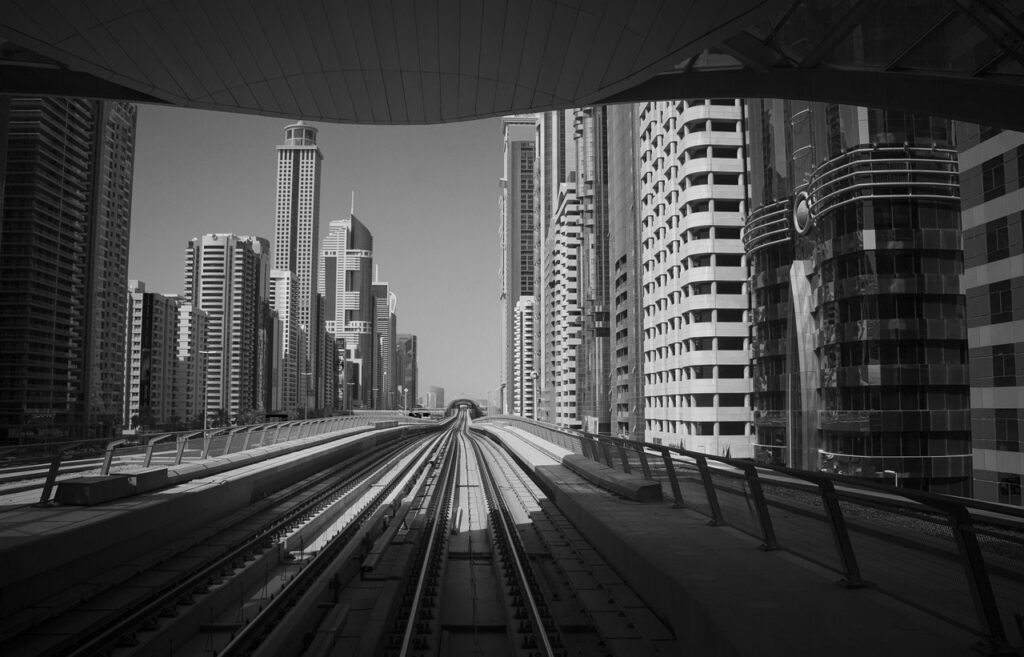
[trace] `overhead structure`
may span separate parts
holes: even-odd
[[[227,0],[208,3],[191,0],[50,3],[33,0],[0,0],[0,93],[100,97],[331,122],[378,124],[438,123],[581,105],[689,97],[790,97],[922,111],[1024,130],[1024,25],[1022,0],[675,0],[556,0],[508,1]]]

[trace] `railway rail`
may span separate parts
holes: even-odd
[[[84,601],[57,609],[39,624],[0,639],[1,654],[131,657],[155,654],[266,657],[348,655],[415,656],[485,654],[489,657],[679,654],[679,642],[666,625],[624,583],[562,515],[515,459],[490,437],[471,429],[465,408],[448,423],[417,438],[397,440],[274,493],[152,557],[140,559],[124,577],[112,578]]]

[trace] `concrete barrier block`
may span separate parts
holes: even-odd
[[[563,457],[562,464],[580,476],[594,484],[628,498],[637,501],[662,501],[662,489],[659,483],[647,480],[637,475],[624,473],[582,456],[574,454],[570,454]]]
[[[55,501],[61,504],[89,506],[132,495],[133,491],[129,477],[125,475],[110,475],[106,476],[88,476],[69,479],[59,482],[55,496]]]
[[[135,492],[137,494],[164,487],[168,485],[168,473],[167,468],[152,468],[150,469],[129,473],[128,477]]]

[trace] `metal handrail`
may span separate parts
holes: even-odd
[[[84,473],[97,471],[102,475],[109,475],[113,466],[123,463],[124,455],[131,454],[142,459],[133,461],[133,465],[150,468],[155,451],[164,449],[161,444],[174,445],[166,449],[175,467],[185,461],[202,460],[227,454],[228,450],[243,451],[286,442],[307,436],[329,433],[371,424],[375,421],[397,421],[401,424],[427,424],[433,420],[403,416],[393,413],[366,412],[355,415],[346,415],[250,425],[131,435],[114,438],[92,439],[8,446],[7,451],[32,452],[36,454],[2,461],[0,469],[34,465],[47,468],[46,472],[27,474],[22,482],[14,482],[4,489],[8,492],[22,492],[42,488],[39,505],[50,504],[59,477],[74,472]],[[89,456],[73,456],[77,449],[89,446],[94,447]],[[225,444],[211,453],[215,438],[226,437]],[[198,457],[185,455],[186,449],[198,450]]]
[[[627,472],[624,443],[631,443],[637,452],[655,452],[661,455],[676,507],[685,507],[676,468],[688,463],[675,459],[672,454],[691,461],[698,470],[711,513],[711,526],[725,523],[708,465],[709,461],[719,465],[715,473],[742,478],[752,499],[763,539],[762,549],[778,549],[770,512],[761,487],[760,471],[771,475],[771,485],[808,492],[807,484],[797,486],[784,478],[807,482],[817,489],[839,559],[843,576],[842,583],[850,589],[872,585],[862,577],[856,554],[839,500],[857,503],[861,506],[880,504],[906,512],[917,512],[930,508],[945,517],[956,544],[956,554],[965,575],[972,604],[978,619],[978,630],[985,640],[984,649],[992,654],[1014,654],[1007,637],[974,523],[978,521],[1019,532],[1024,530],[1024,509],[995,503],[890,486],[836,474],[798,470],[781,466],[754,463],[750,460],[711,455],[680,448],[576,431],[517,416],[488,416],[475,422],[508,423],[531,428],[538,436],[613,467],[609,447],[620,448],[620,468]],[[652,480],[649,471],[645,471],[644,477]],[[555,440],[558,435],[571,440]]]

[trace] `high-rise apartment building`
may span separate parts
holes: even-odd
[[[291,412],[300,407],[298,382],[300,341],[298,315],[298,284],[296,275],[289,270],[272,269],[270,273],[269,301],[272,309],[277,312],[277,320],[282,324],[278,349],[279,357],[272,366],[272,401],[269,408],[276,411]]]
[[[1024,475],[1024,364],[1024,340],[1016,340],[1024,334],[1024,235],[1022,229],[1024,199],[1024,134],[960,123],[956,125],[959,159],[966,298],[970,374],[971,432],[973,463],[973,495],[979,499],[1021,506],[1023,502],[1021,480]]]
[[[545,247],[547,253],[544,281],[548,306],[546,310],[544,333],[546,362],[544,367],[545,387],[553,396],[553,406],[548,409],[550,420],[558,425],[576,429],[583,428],[578,415],[577,382],[577,357],[580,341],[581,315],[579,289],[579,268],[582,239],[581,209],[577,196],[575,183],[563,183],[560,187],[557,207]]]
[[[417,336],[410,334],[398,334],[396,357],[396,366],[398,374],[399,396],[400,407],[407,410],[412,408],[417,404],[418,396],[418,369]]]
[[[324,297],[326,330],[344,342],[346,369],[346,397],[351,399],[356,408],[370,408],[374,406],[373,387],[375,343],[373,333],[374,320],[373,281],[373,235],[353,213],[347,218],[330,222],[328,233],[321,242],[318,263],[318,290]]]
[[[95,104],[95,134],[93,138],[93,153],[85,278],[85,319],[83,335],[83,378],[85,425],[93,427],[96,435],[111,435],[115,427],[120,426],[121,407],[123,403],[123,378],[127,289],[136,115],[136,106],[127,103],[103,102]]]
[[[200,366],[205,345],[205,313],[196,310],[192,303],[177,295],[166,295],[146,291],[145,283],[130,280],[127,293],[128,303],[127,346],[123,376],[124,396],[123,423],[127,429],[175,429],[202,424],[202,408],[201,391],[205,385],[205,370]]]
[[[535,343],[537,336],[535,329],[536,310],[534,296],[522,296],[516,303],[515,309],[513,341],[514,347],[514,361],[515,368],[512,379],[513,391],[513,404],[512,413],[524,417],[536,419],[537,382],[538,374],[535,363],[536,347]]]
[[[609,378],[610,374],[610,330],[608,211],[608,138],[607,109],[603,107],[585,107],[573,111],[573,143],[576,160],[576,186],[582,232],[578,266],[580,313],[579,345],[576,362],[577,415],[580,425],[587,431],[605,434],[610,432]]]
[[[536,249],[535,236],[537,141],[537,115],[506,117],[502,118],[504,173],[499,185],[499,239],[502,259],[499,274],[499,293],[501,344],[501,360],[500,383],[503,412],[511,412],[514,407],[514,376],[517,366],[514,361],[517,350],[514,342],[515,306],[522,296],[533,296],[535,285]]]
[[[307,351],[298,364],[299,371],[309,374],[298,374],[299,398],[304,399],[312,398],[313,407],[318,409],[323,400],[315,397],[322,389],[320,366],[323,344],[319,326],[323,320],[317,313],[318,270],[316,262],[319,233],[321,172],[323,156],[316,142],[317,129],[300,121],[285,128],[285,143],[277,146],[277,180],[275,214],[275,241],[273,269],[291,271],[296,275],[298,290],[297,316],[300,330],[305,332]]]
[[[177,356],[178,304],[176,299],[146,291],[144,283],[130,280],[128,294],[128,352],[124,377],[125,388],[124,427],[131,429],[142,428],[151,430],[168,424],[170,418]]]
[[[638,183],[638,125],[636,117],[638,106],[631,104],[621,104],[608,107],[609,209],[609,251],[610,303],[612,345],[610,389],[611,432],[617,436],[639,441],[644,441],[643,360],[640,252],[640,225]]]
[[[753,406],[758,460],[864,478],[887,479],[902,486],[962,495],[970,494],[971,474],[970,408],[961,229],[957,155],[950,121],[900,112],[797,101],[750,101],[752,210],[743,235],[751,267]]]
[[[260,355],[262,319],[268,304],[269,243],[265,238],[219,234],[210,234],[190,240],[187,248],[185,271],[185,296],[208,315],[206,409],[211,419],[248,419],[251,414],[267,410],[260,382],[266,374],[257,367],[267,360]]]
[[[397,389],[398,381],[398,374],[395,363],[395,352],[397,340],[397,317],[396,313],[397,297],[387,282],[373,282],[372,291],[374,307],[374,317],[375,371],[373,384],[374,398],[374,409],[394,409],[398,407]]]
[[[131,104],[88,101],[80,99],[3,97],[0,101],[0,168],[3,178],[0,202],[0,443],[67,439],[80,437],[112,435],[120,427],[123,408],[127,270],[135,123],[135,108]]]
[[[642,281],[645,419],[647,440],[712,454],[745,457],[752,455],[747,396],[750,389],[746,338],[748,331],[746,283],[747,271],[740,237],[747,199],[744,106],[741,101],[730,99],[646,103],[638,111]]]
[[[172,399],[171,415],[195,427],[201,426],[206,402],[207,360],[205,353],[207,349],[207,314],[201,310],[191,301],[183,297],[177,297],[178,325],[176,334],[177,344],[174,392]]]
[[[553,372],[547,370],[552,360],[547,348],[555,339],[546,333],[552,325],[548,312],[551,307],[550,290],[543,279],[551,270],[551,234],[559,206],[560,190],[563,184],[576,181],[576,169],[578,165],[574,119],[575,110],[569,109],[541,113],[536,127],[537,163],[535,170],[536,206],[534,243],[535,247],[534,291],[535,328],[536,332],[534,362],[537,374],[535,388],[536,418],[554,424],[556,417],[556,395]]]

